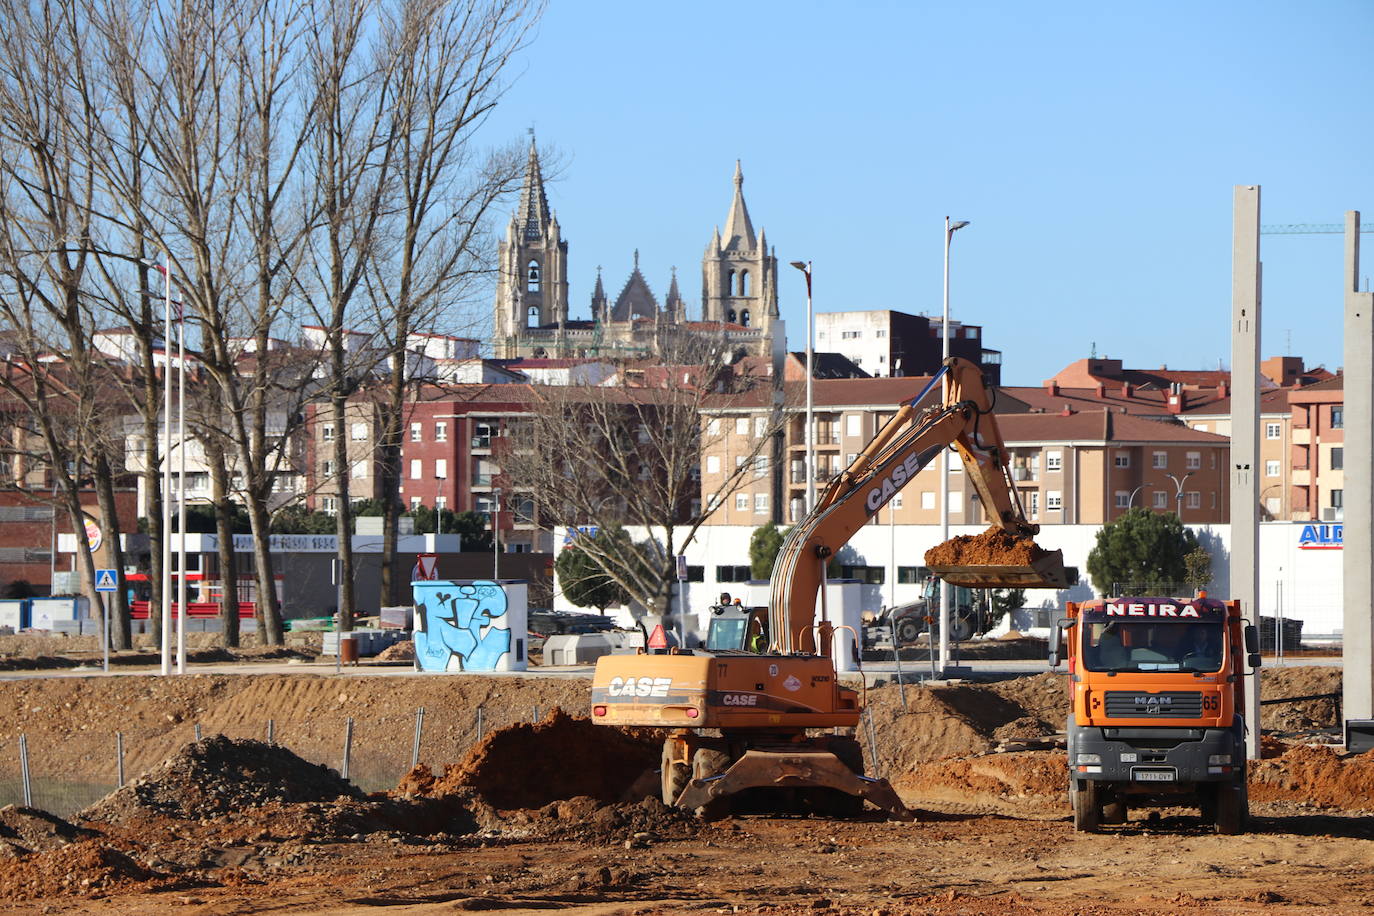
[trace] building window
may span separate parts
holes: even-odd
[[[735,426],[735,434],[742,436],[747,436],[749,432],[749,419],[746,417],[740,417],[736,419]]]
[[[333,440],[335,436],[335,427],[333,423],[322,424],[321,432],[322,440],[327,442]]]
[[[732,582],[747,582],[751,580],[750,565],[736,565],[732,566],[716,566],[716,581],[721,583]]]
[[[1186,503],[1187,508],[1194,509],[1201,508],[1201,503],[1200,492],[1196,491],[1187,491],[1185,495]]]
[[[901,510],[903,507],[903,494],[899,492],[893,496],[890,505],[893,510]]]
[[[1128,468],[1131,466],[1130,455],[1128,452],[1116,452],[1114,455],[1114,466],[1118,468]]]
[[[541,272],[539,262],[535,260],[531,260],[527,266],[527,291],[539,291],[541,283]]]
[[[1039,491],[1029,491],[1029,502],[1028,511],[1031,519],[1038,519],[1039,511]]]
[[[766,513],[768,510],[768,495],[764,493],[758,493],[754,495],[754,513]]]
[[[754,417],[754,435],[756,438],[765,436],[767,428],[767,417],[763,416]]]
[[[922,491],[920,505],[922,510],[933,510],[935,507],[936,495],[934,491]]]
[[[332,459],[328,459],[323,462],[322,471],[325,476],[333,476],[336,471],[336,462]]]
[[[1114,492],[1114,503],[1116,508],[1121,509],[1127,509],[1129,505],[1130,492],[1119,490]],[[1033,491],[1032,498],[1036,495]]]
[[[1280,476],[1280,461],[1276,460],[1267,460],[1265,463],[1265,476],[1270,477],[1276,477]]]
[[[411,424],[410,429],[410,440],[413,442],[419,442],[423,441],[422,430],[422,423],[416,422]]]
[[[753,471],[755,477],[764,477],[768,472],[768,468],[769,460],[767,455],[759,455],[754,458]]]
[[[963,502],[963,494],[957,491],[948,493],[948,500],[949,506],[948,511],[952,514],[962,514]]]
[[[735,510],[743,512],[748,511],[749,505],[749,495],[745,493],[737,493],[735,496]]]
[[[368,475],[368,468],[366,462],[361,461],[353,463],[351,470],[351,477],[354,479],[365,479]]]
[[[862,417],[858,414],[848,414],[846,417],[846,436],[856,437],[861,435],[861,423]]]
[[[1046,510],[1062,510],[1062,495],[1061,491],[1050,490],[1046,492]]]
[[[1062,452],[1056,450],[1045,452],[1046,462],[1046,471],[1058,471],[1062,470]]]
[[[1164,510],[1168,508],[1168,492],[1160,491],[1153,492],[1152,501],[1153,508],[1160,510]]]
[[[719,473],[720,469],[720,457],[717,455],[708,455],[706,461],[706,469],[707,473],[714,474]]]
[[[412,459],[410,462],[410,479],[415,480],[423,479],[423,463],[421,459]]]
[[[337,515],[338,507],[338,501],[337,497],[323,497],[321,500],[321,511],[332,516]]]
[[[928,568],[921,566],[898,566],[897,573],[897,580],[899,584],[916,584],[922,582],[929,573]]]
[[[875,329],[875,337],[880,338],[885,338],[887,335],[887,329]]]
[[[1330,470],[1343,470],[1343,447],[1332,447],[1330,454]]]
[[[435,425],[435,442],[447,442],[447,422],[437,422]]]
[[[708,435],[715,436],[720,435],[720,422],[719,418],[712,418],[708,424]]]
[[[422,507],[422,501],[420,497],[412,497],[410,500],[410,512],[413,513]]]
[[[1167,452],[1161,451],[1154,451],[1152,454],[1152,468],[1157,469],[1162,469],[1167,468]]]
[[[741,455],[737,455],[735,458],[735,467],[737,471],[745,464],[746,460],[746,456]]]
[[[1201,456],[1200,452],[1190,452],[1186,452],[1186,460],[1185,467],[1189,470],[1196,470],[1201,468]]]
[[[886,568],[878,566],[856,565],[843,565],[841,569],[841,577],[847,579],[855,579],[865,584],[876,585],[881,585],[885,583]]]
[[[365,441],[368,437],[368,425],[364,422],[355,422],[351,424],[351,439],[355,441]]]
[[[1343,406],[1333,406],[1330,412],[1332,429],[1339,429],[1343,428]]]
[[[447,476],[447,459],[436,459],[435,464],[435,477],[438,479],[445,479]]]
[[[1282,427],[1281,423],[1273,422],[1266,424],[1266,438],[1271,440],[1281,438]]]
[[[1282,501],[1281,497],[1268,497],[1265,504],[1268,512],[1271,516],[1278,516],[1281,511]]]

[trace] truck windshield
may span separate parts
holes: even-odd
[[[749,620],[741,618],[731,619],[715,619],[710,622],[706,649],[711,650],[739,650],[744,648],[744,639]]]
[[[1111,621],[1103,623],[1093,622],[1085,627],[1082,657],[1085,669],[1092,671],[1170,671],[1215,672],[1222,666],[1223,626],[1221,622],[1189,622],[1159,621],[1141,622]]]

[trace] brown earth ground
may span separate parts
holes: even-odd
[[[282,912],[426,914],[496,909],[507,913],[634,914],[676,913],[889,914],[1367,913],[1374,904],[1374,754],[1354,756],[1317,744],[1336,719],[1339,668],[1291,667],[1264,671],[1267,698],[1316,697],[1264,706],[1266,758],[1251,767],[1252,834],[1217,837],[1190,811],[1132,812],[1129,823],[1094,834],[1075,833],[1067,817],[1064,752],[1051,746],[1067,712],[1063,675],[1049,673],[988,684],[868,689],[874,746],[861,734],[869,771],[888,777],[919,816],[915,823],[744,815],[704,824],[645,797],[657,790],[655,741],[589,725],[586,680],[465,676],[336,678],[312,674],[33,679],[0,681],[0,784],[17,778],[16,739],[26,735],[32,775],[113,789],[114,732],[123,735],[129,784],[66,819],[22,808],[0,808],[0,913],[228,914]],[[366,797],[337,777],[348,720],[352,719],[352,782],[385,792]],[[419,768],[410,770],[417,710],[425,709]],[[270,718],[275,746],[262,743]]]

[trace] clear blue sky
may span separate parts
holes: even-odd
[[[548,195],[568,240],[573,317],[585,318],[598,264],[613,298],[631,271],[633,250],[661,302],[674,264],[691,314],[700,314],[700,256],[730,204],[735,159],[743,160],[747,206],[779,257],[782,309],[793,350],[805,347],[805,285],[788,260],[813,259],[816,311],[881,308],[940,314],[943,217],[971,220],[952,246],[952,317],[985,327],[985,345],[1004,350],[1004,384],[1035,384],[1092,350],[1139,368],[1212,368],[1230,361],[1230,258],[1233,185],[1262,185],[1261,223],[1341,223],[1352,208],[1374,226],[1373,3],[1365,0],[1124,4],[699,2],[665,3],[553,0],[516,82],[486,128],[488,142],[518,140],[529,126],[564,159]],[[1342,363],[1341,235],[1264,236],[1263,357],[1291,353],[1334,369]],[[1366,234],[1363,274],[1374,274],[1374,235]]]

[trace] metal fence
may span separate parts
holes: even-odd
[[[218,734],[237,739],[254,739],[285,747],[301,758],[333,769],[364,792],[391,791],[418,762],[427,764],[439,775],[445,765],[460,762],[471,747],[489,732],[523,722],[538,721],[547,710],[536,706],[517,711],[505,706],[494,709],[417,709],[384,715],[372,711],[356,717],[343,712],[285,723],[270,719],[219,727],[190,721],[167,728],[111,730],[103,741],[83,734],[79,750],[59,736],[18,735],[14,740],[0,740],[0,805],[14,804],[40,808],[65,819],[158,766],[185,744]],[[397,728],[396,717],[410,717],[409,728]]]

